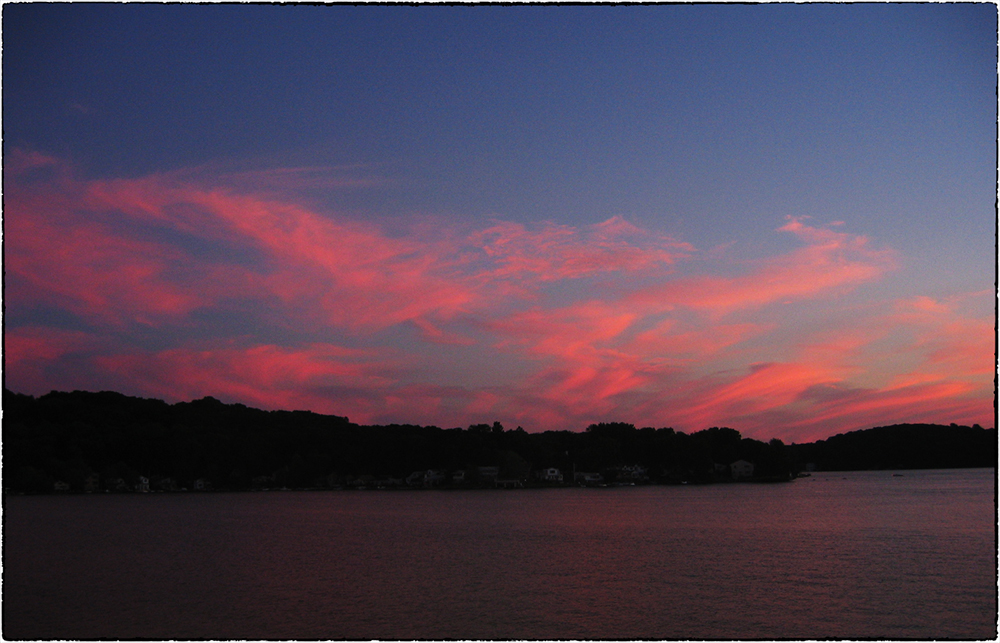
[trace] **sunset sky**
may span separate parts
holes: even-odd
[[[334,6],[41,4],[3,5],[4,371],[7,389],[37,395],[54,390],[108,390],[177,402],[208,396],[267,409],[306,409],[368,423],[415,423],[451,427],[498,420],[509,428],[581,430],[594,421],[617,421],[686,431],[729,425],[748,437],[803,442],[877,425],[918,422],[994,425],[997,7],[992,4],[825,4],[602,6]]]

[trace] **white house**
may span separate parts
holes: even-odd
[[[538,476],[542,481],[551,482],[563,482],[564,478],[562,473],[558,468],[551,467],[544,469],[539,472]]]

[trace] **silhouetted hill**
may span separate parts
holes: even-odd
[[[858,470],[991,467],[997,464],[997,429],[983,429],[977,425],[972,427],[953,425],[948,426],[929,424],[899,424],[840,434],[813,443],[790,446],[799,463],[813,462],[821,470]]]
[[[716,427],[688,434],[668,428],[640,428],[624,423],[595,423],[582,432],[557,431],[529,434],[522,429],[506,430],[500,423],[472,425],[466,429],[408,425],[360,426],[346,418],[303,411],[265,411],[209,398],[174,404],[108,392],[53,392],[36,398],[4,390],[3,403],[3,488],[23,492],[62,490],[214,489],[298,488],[356,486],[454,486],[544,484],[573,483],[574,473],[591,483],[616,484],[731,481],[742,472],[751,480],[787,480],[810,462],[819,470],[996,466],[996,431],[975,426],[901,425],[852,432],[813,443],[785,445],[779,440],[764,442],[742,437],[736,429]],[[742,459],[753,464],[752,472],[728,466]]]

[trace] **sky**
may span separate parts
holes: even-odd
[[[327,6],[43,3],[3,5],[4,383],[8,389],[37,396],[53,390],[108,390],[176,402],[208,397],[265,409],[301,409],[346,416],[358,423],[409,423],[453,427],[495,421],[529,431],[582,430],[591,423],[617,421],[689,432],[725,425],[753,438],[806,442],[873,426],[910,422],[994,425],[997,117],[997,6],[992,4],[813,4],[598,6]]]

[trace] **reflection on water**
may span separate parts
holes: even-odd
[[[34,497],[8,497],[5,509],[3,632],[5,638],[405,638],[519,639],[532,638],[996,638],[994,470],[949,471],[824,473],[789,484],[444,492],[321,492]]]

